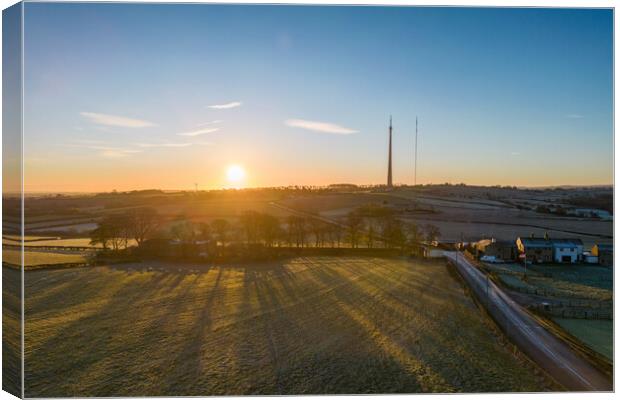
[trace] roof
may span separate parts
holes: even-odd
[[[552,239],[551,241],[555,247],[560,247],[558,246],[567,247],[574,247],[583,246],[583,243],[581,239]]]
[[[490,245],[495,245],[505,247],[509,246],[512,247],[516,247],[516,241],[502,240],[500,241],[496,241],[491,243]]]
[[[523,246],[528,247],[549,248],[553,246],[551,241],[547,239],[543,238],[526,238],[520,237],[516,240],[520,240],[523,245]]]
[[[536,247],[540,248],[557,247],[574,247],[583,246],[583,243],[581,239],[570,238],[556,239],[534,238],[519,238],[525,247]]]

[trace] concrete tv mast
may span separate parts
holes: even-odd
[[[389,140],[388,161],[388,168],[387,185],[388,189],[393,187],[392,172],[392,117],[390,114],[389,131]]]

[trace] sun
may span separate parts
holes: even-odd
[[[244,180],[246,174],[244,169],[242,166],[238,165],[230,165],[227,169],[226,174],[227,177],[227,181],[232,184],[238,184]]]

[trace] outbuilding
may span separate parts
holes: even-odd
[[[518,249],[516,243],[513,241],[497,241],[494,239],[490,240],[482,240],[476,243],[476,250],[484,254],[484,256],[491,257],[498,260],[505,261],[513,261],[517,258],[518,254]]]
[[[582,257],[583,261],[584,262],[588,264],[598,264],[598,257],[594,255],[593,256],[591,252],[584,252]]]
[[[600,265],[609,266],[613,266],[613,244],[595,244],[592,249],[591,254],[598,257],[598,261]]]

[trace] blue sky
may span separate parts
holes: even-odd
[[[188,189],[198,182],[201,188],[226,187],[225,169],[232,164],[242,165],[247,172],[246,185],[328,184],[338,182],[381,183],[385,180],[387,156],[387,124],[390,113],[394,120],[394,182],[413,182],[413,136],[416,115],[420,118],[418,183],[456,182],[529,186],[575,184],[610,184],[613,178],[612,27],[613,16],[611,10],[268,6],[27,3],[25,21],[26,190],[38,191],[81,191],[142,188]]]

